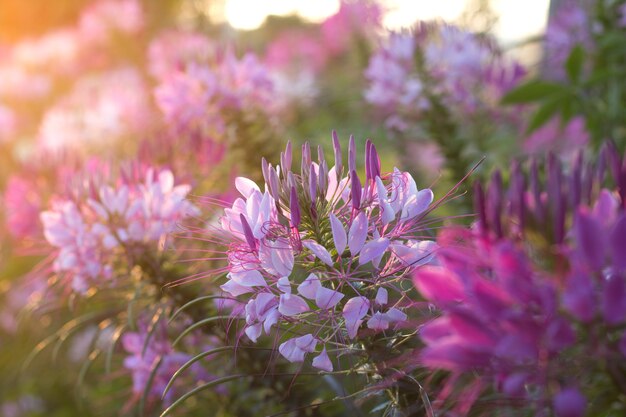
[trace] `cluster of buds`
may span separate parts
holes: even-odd
[[[254,343],[264,332],[271,335],[273,328],[280,342],[279,351],[290,362],[302,362],[309,353],[315,355],[311,365],[328,372],[334,368],[330,352],[337,354],[354,349],[361,333],[373,334],[403,328],[412,305],[405,293],[411,289],[409,272],[433,259],[435,244],[427,238],[425,218],[432,208],[433,194],[430,189],[419,190],[410,174],[396,170],[383,174],[375,146],[368,139],[365,154],[365,182],[357,174],[355,141],[350,137],[347,168],[343,163],[339,140],[333,131],[334,166],[330,169],[321,147],[317,149],[318,161],[313,162],[309,143],[303,144],[300,174],[292,171],[292,147],[289,142],[276,168],[263,159],[262,168],[265,180],[265,191],[246,178],[237,177],[236,186],[242,196],[226,209],[216,234],[228,233],[228,281],[220,288],[245,303],[245,333]]]

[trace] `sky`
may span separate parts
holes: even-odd
[[[268,15],[287,15],[295,13],[312,22],[320,21],[339,10],[339,0],[226,0],[224,11],[226,20],[235,28],[243,30],[251,30],[260,26]],[[540,33],[544,30],[547,19],[549,0],[491,0],[491,8],[499,18],[498,22],[494,28],[495,34],[504,45],[513,44]],[[417,20],[427,20],[439,18],[449,21],[459,18],[465,9],[469,0],[387,0],[383,2],[388,10],[384,19],[384,25],[390,29],[398,29],[404,27],[408,27]]]

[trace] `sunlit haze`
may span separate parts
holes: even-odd
[[[291,14],[297,14],[310,21],[318,22],[338,11],[340,0],[318,0],[314,1],[300,0],[275,0],[262,2],[257,0],[227,0],[224,9],[225,19],[235,28],[243,30],[252,30],[262,25],[268,15],[274,15],[283,16]],[[498,18],[494,33],[505,43],[517,42],[542,31],[546,23],[549,0],[529,0],[522,2],[518,2],[510,0],[492,0],[490,6]],[[391,29],[397,29],[410,26],[417,20],[442,19],[448,21],[453,21],[459,18],[468,6],[469,0],[445,0],[436,2],[424,0],[388,0],[382,3],[386,6],[386,13],[384,19],[385,26]]]

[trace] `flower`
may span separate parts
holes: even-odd
[[[453,400],[469,411],[477,397],[468,394],[468,390],[477,389],[481,392],[491,386],[496,389],[502,409],[520,409],[523,413],[550,403],[556,416],[580,416],[593,406],[594,415],[617,401],[622,388],[618,381],[625,370],[605,368],[605,364],[623,362],[626,318],[626,240],[626,218],[623,201],[623,171],[622,158],[611,145],[604,148],[597,166],[579,157],[572,168],[565,172],[556,158],[550,155],[544,170],[534,161],[531,165],[528,183],[520,165],[515,165],[510,173],[508,191],[504,187],[501,173],[495,172],[485,194],[479,184],[475,188],[478,219],[471,229],[445,228],[438,238],[437,265],[420,268],[414,274],[414,283],[420,294],[438,310],[437,316],[420,328],[419,335],[425,347],[420,354],[420,363],[432,369],[445,369],[451,373],[448,389],[454,384],[466,384]],[[595,392],[611,392],[601,403],[592,404],[586,401]],[[609,168],[618,190],[602,189],[610,182],[605,175],[604,167]]]
[[[320,147],[317,162],[312,161],[310,144],[303,145],[300,174],[292,171],[292,144],[281,155],[281,165],[275,167],[263,160],[264,190],[249,179],[239,177],[234,183],[241,195],[230,208],[225,208],[219,228],[212,233],[230,235],[228,250],[229,270],[226,283],[221,286],[223,291],[245,302],[245,333],[254,343],[265,333],[279,332],[282,341],[278,350],[289,362],[304,362],[309,354],[316,353],[312,365],[327,371],[333,367],[327,348],[334,345],[334,351],[350,348],[350,340],[357,339],[361,330],[366,328],[375,333],[394,329],[407,320],[408,305],[403,304],[402,291],[394,284],[411,270],[429,261],[435,248],[417,240],[423,234],[421,221],[430,209],[434,194],[428,189],[419,190],[411,175],[396,169],[390,173],[382,173],[376,147],[368,140],[366,144],[365,179],[363,185],[356,171],[356,151],[354,139],[350,139],[347,167],[343,161],[337,136],[333,132],[334,166],[330,169]]]
[[[124,360],[124,367],[130,371],[132,376],[132,390],[135,395],[142,396],[146,390],[148,399],[159,399],[163,396],[166,386],[176,371],[193,356],[181,352],[175,351],[167,338],[166,327],[162,321],[154,325],[159,327],[151,333],[146,325],[140,325],[137,332],[126,332],[122,337],[122,345],[128,355]],[[206,379],[206,372],[197,361],[189,369],[196,379]],[[169,390],[163,398],[166,405],[171,403],[174,398],[175,390]]]
[[[44,227],[44,235],[49,244],[58,249],[53,268],[55,272],[66,274],[72,279],[72,287],[75,291],[83,293],[93,284],[97,284],[99,278],[111,278],[116,249],[145,245],[152,247],[164,239],[167,234],[173,231],[177,224],[184,219],[197,213],[197,209],[185,199],[191,188],[187,185],[175,185],[173,174],[166,170],[158,171],[147,169],[143,181],[139,178],[123,180],[117,183],[103,184],[95,188],[91,195],[76,200],[61,198],[55,200],[50,210],[42,212],[40,217]]]
[[[39,150],[44,153],[52,151],[71,150],[108,146],[118,140],[142,132],[148,124],[151,114],[147,91],[143,79],[137,70],[131,67],[124,67],[78,80],[70,93],[48,109],[44,115],[39,129],[38,140]]]

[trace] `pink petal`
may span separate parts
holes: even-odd
[[[339,303],[344,296],[345,295],[337,291],[319,286],[316,292],[315,302],[320,309],[329,309],[334,307],[338,303]]]
[[[390,322],[403,322],[407,320],[407,316],[405,313],[398,309],[394,307],[392,307],[385,313],[382,315]]]
[[[332,267],[334,263],[333,262],[330,253],[323,246],[312,240],[306,240],[302,242],[303,246],[307,248],[312,251],[314,255],[327,265]]]
[[[273,309],[267,316],[263,322],[263,327],[265,331],[265,332],[269,334],[271,327],[275,325],[280,317],[280,315],[277,309]]]
[[[332,372],[333,370],[333,366],[327,353],[326,349],[324,348],[320,354],[314,358],[312,362],[312,366],[316,367],[316,368],[324,370],[328,372]]]
[[[361,251],[359,258],[359,265],[363,265],[370,261],[383,255],[383,254],[390,245],[389,239],[385,238],[379,238],[369,242],[365,244]]]
[[[450,270],[447,270],[441,267],[426,266],[417,270],[414,276],[413,281],[416,287],[425,298],[437,304],[446,304],[461,301],[465,299],[464,288],[458,276]]]
[[[228,275],[228,277],[238,284],[245,287],[261,286],[265,286],[267,285],[265,280],[259,271],[255,270],[247,270],[249,271],[231,272]]]
[[[367,237],[368,227],[368,219],[365,213],[361,212],[357,216],[353,221],[349,231],[348,238],[348,243],[350,251],[353,256],[357,255],[363,247],[365,243]]]
[[[389,323],[385,318],[380,312],[376,312],[367,322],[367,327],[374,330],[383,330],[388,329],[389,325]]]
[[[433,192],[429,189],[424,189],[409,197],[402,210],[401,220],[408,220],[424,212],[429,206],[432,202],[434,198]]]
[[[308,311],[309,307],[306,301],[302,298],[296,295],[290,294],[283,294],[280,296],[280,300],[278,309],[280,313],[286,316],[293,316]]]
[[[277,286],[278,288],[281,292],[290,294],[291,292],[291,284],[288,278],[285,276],[286,277],[281,277],[277,282]]]
[[[304,361],[305,351],[297,347],[295,339],[290,339],[282,343],[279,347],[279,351],[288,361],[293,362],[300,362]]]
[[[248,178],[242,177],[237,177],[235,180],[235,186],[240,193],[246,198],[249,198],[254,191],[255,190],[260,191],[260,190],[256,183]]]
[[[347,244],[347,235],[343,225],[339,219],[332,213],[330,213],[329,217],[335,246],[339,255],[343,253]]]
[[[261,323],[259,323],[246,327],[245,332],[246,335],[250,338],[252,342],[256,343],[259,336],[261,335],[262,331],[262,327]]]
[[[388,292],[385,288],[381,287],[380,287],[377,292],[375,299],[375,303],[379,305],[386,305],[388,302]]]
[[[306,335],[299,337],[295,339],[295,343],[298,348],[306,352],[314,352],[317,344],[317,340],[314,338],[312,334],[306,334]]]
[[[231,279],[221,286],[219,287],[224,291],[235,297],[247,293],[254,291],[249,287],[243,286],[238,284]]]
[[[369,308],[369,300],[361,295],[348,300],[343,309],[343,314],[346,324],[346,329],[348,330],[348,334],[351,338],[355,337],[359,326],[362,321],[361,319],[366,315]]]
[[[313,300],[316,296],[317,290],[321,285],[319,278],[315,274],[311,273],[297,288],[298,293],[304,297]]]

